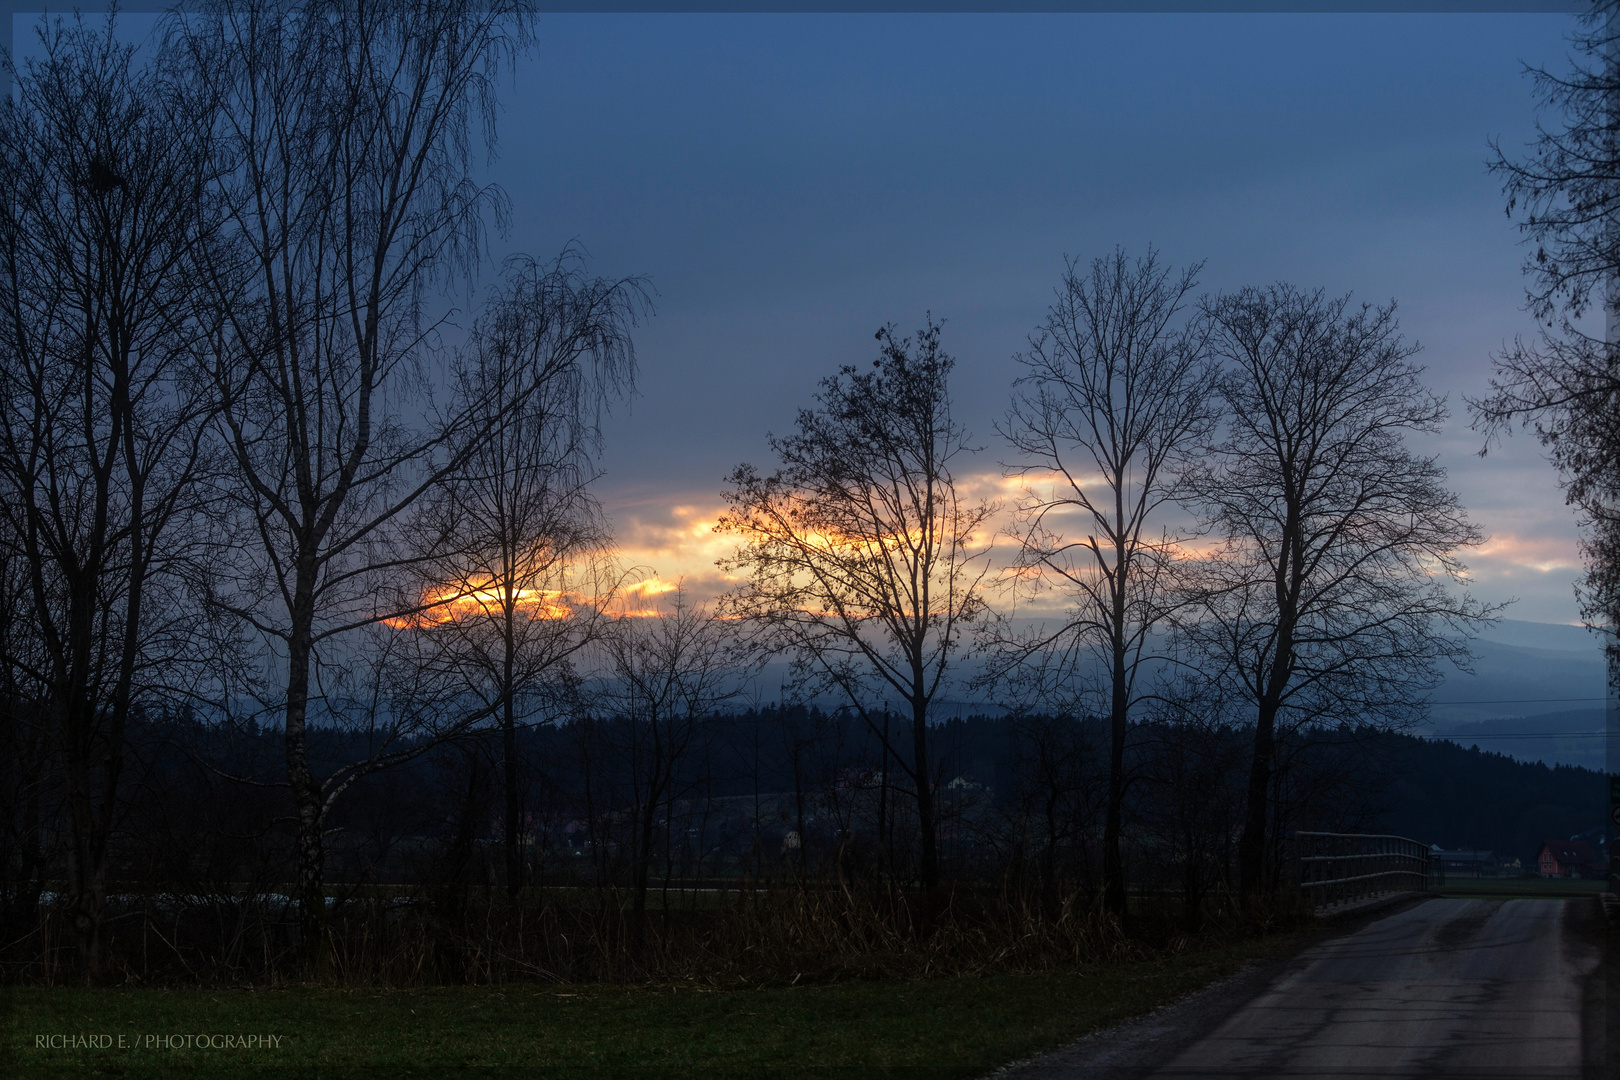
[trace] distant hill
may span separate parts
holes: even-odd
[[[1520,762],[1500,753],[1406,736],[1388,736],[1393,751],[1389,756],[1392,778],[1385,795],[1382,829],[1447,848],[1487,848],[1509,859],[1530,860],[1542,839],[1566,839],[1604,826],[1607,812],[1607,793],[1604,774],[1579,767]]]
[[[1447,733],[1456,726],[1505,717],[1522,717],[1603,707],[1604,663],[1600,639],[1582,627],[1504,619],[1472,641],[1472,650],[1477,657],[1470,673],[1445,665],[1442,682],[1434,691],[1426,733]],[[972,679],[983,671],[981,659],[964,655],[958,658],[938,713],[942,717],[999,712],[987,693],[971,688]],[[791,681],[788,663],[776,660],[757,673],[743,699],[747,705],[773,705],[785,697],[781,689]],[[1013,629],[1026,633],[1056,625],[1056,620],[1013,619]],[[830,693],[814,702],[824,708],[837,708],[843,700]]]
[[[1436,735],[1456,743],[1508,755],[1520,761],[1579,766],[1601,772],[1606,767],[1605,712],[1603,708],[1585,708],[1525,716],[1503,717],[1446,727]]]
[[[1605,666],[1600,640],[1582,627],[1504,620],[1472,642],[1476,658],[1471,673],[1449,668],[1444,673],[1444,681],[1433,694],[1429,728],[1439,734],[1461,725],[1504,717],[1521,717],[1602,708],[1605,689]]]

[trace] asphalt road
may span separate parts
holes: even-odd
[[[1477,1078],[1481,1080],[1558,1080],[1605,1077],[1604,993],[1600,984],[1602,951],[1594,900],[1530,899],[1434,899],[1407,908],[1305,950],[1285,966],[1244,984],[1240,978],[1112,1033],[1098,1033],[1050,1057],[1008,1070],[1016,1078],[1226,1078],[1340,1080],[1374,1078]]]
[[[1583,1014],[1587,987],[1601,956],[1571,925],[1569,906],[1583,902],[1548,899],[1436,899],[1377,921],[1353,934],[1317,945],[1300,958],[1302,963],[1157,1072],[1162,1077],[1483,1077],[1581,1077],[1583,1061]]]

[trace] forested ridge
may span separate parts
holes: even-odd
[[[710,715],[701,722],[700,744],[673,779],[672,814],[661,814],[654,877],[689,885],[705,880],[786,879],[835,869],[839,857],[872,856],[873,833],[903,848],[914,841],[915,823],[898,807],[875,819],[883,781],[880,750],[848,712],[796,707]],[[1607,801],[1603,775],[1585,768],[1529,762],[1445,740],[1385,732],[1353,730],[1319,736],[1298,750],[1302,762],[1313,762],[1327,795],[1292,810],[1296,827],[1388,832],[1447,848],[1487,849],[1528,866],[1541,843],[1601,827]],[[974,716],[936,724],[947,870],[965,877],[1004,858],[1008,845],[1030,842],[1032,795],[1061,793],[1061,857],[1076,880],[1096,880],[1100,868],[1095,829],[1104,777],[1102,720]],[[142,718],[131,733],[140,761],[126,829],[114,846],[114,876],[129,888],[186,882],[199,891],[235,891],[249,881],[270,891],[291,878],[283,837],[265,826],[264,789],[229,781],[197,757],[210,746],[242,753],[242,742],[222,740],[194,720]],[[476,742],[443,745],[354,785],[332,810],[333,881],[351,886],[390,884],[405,888],[447,876],[483,884],[497,875],[504,814],[492,756]],[[521,827],[531,878],[538,885],[571,885],[613,875],[627,823],[614,786],[629,783],[628,760],[590,752],[580,739],[595,736],[562,724],[524,728],[517,739],[525,777]],[[1167,733],[1143,725],[1132,732],[1129,867],[1134,884],[1170,885],[1184,854],[1166,840],[1166,788],[1176,782]],[[1032,729],[1071,733],[1070,754],[1057,761],[1068,783],[1039,792],[1033,784]],[[1208,765],[1201,780],[1209,799],[1191,815],[1231,825],[1235,796]],[[310,743],[316,761],[341,762],[356,753],[354,732],[316,728]],[[1208,761],[1239,753],[1253,733],[1235,725],[1213,738]],[[252,736],[267,761],[278,752],[276,731],[263,728]],[[897,768],[888,780],[895,803],[903,790]]]

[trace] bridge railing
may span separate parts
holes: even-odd
[[[1423,891],[1443,882],[1443,865],[1433,857],[1428,846],[1409,838],[1382,834],[1361,834],[1299,831],[1295,833],[1300,871],[1300,887],[1318,908],[1388,892]]]

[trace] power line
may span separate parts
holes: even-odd
[[[1581,697],[1550,699],[1483,699],[1463,701],[1449,701],[1431,702],[1430,705],[1456,705],[1525,703],[1532,704],[1577,702],[1588,701],[1607,701],[1605,697]]]
[[[1425,739],[1462,742],[1486,739],[1516,739],[1598,737],[1608,735],[1607,731],[1582,731],[1580,732],[1537,732],[1477,734],[1465,733],[1435,733],[1424,735]]]

